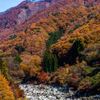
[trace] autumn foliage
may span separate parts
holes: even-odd
[[[15,100],[13,93],[11,90],[11,88],[9,86],[9,82],[1,75],[1,71],[0,73],[0,100]]]
[[[46,83],[49,79],[49,77],[43,70],[37,77],[40,83]]]
[[[1,28],[0,26],[1,32],[0,31],[1,35],[1,42],[2,42],[9,39],[9,36],[16,34],[16,35],[21,31],[25,31],[25,29],[31,25],[31,24],[36,22],[40,20],[41,20],[42,17],[43,19],[47,17],[48,15],[53,13],[54,17],[55,16],[59,15],[59,12],[66,11],[67,9],[67,11],[72,9],[81,8],[85,8],[89,7],[93,6],[92,7],[100,4],[100,1],[98,0],[94,1],[96,0],[75,0],[77,1],[73,0],[68,1],[66,0],[54,0],[50,2],[48,6],[45,5],[48,4],[48,0],[46,0],[46,2],[33,3],[27,2],[29,3],[23,2],[21,4],[16,7],[9,10],[7,12],[2,15],[0,15],[1,20],[0,24]],[[48,26],[50,23],[47,22]],[[39,6],[38,8],[37,10],[37,6]],[[30,16],[32,14],[34,15]],[[34,14],[32,13],[36,13]],[[68,14],[67,12],[66,14]],[[58,2],[59,1],[61,2]],[[56,2],[58,3],[55,3]],[[50,6],[51,5],[53,6]],[[46,8],[48,9],[45,9]],[[41,10],[42,9],[44,10]]]
[[[21,68],[24,70],[25,74],[26,77],[36,77],[41,72],[42,69],[42,67],[41,67],[41,58],[38,56],[37,55],[31,56],[30,55],[26,55],[25,57],[22,57],[22,59],[24,59],[24,61],[22,63],[20,63]],[[29,59],[28,58],[29,58]],[[28,59],[28,60],[27,59]]]
[[[16,99],[20,98],[24,98],[24,91],[20,89],[19,85],[15,83],[11,80],[9,80],[9,85],[11,89],[11,90],[13,93],[13,94]]]
[[[17,28],[16,26],[16,31],[14,31],[18,36],[9,40],[8,41],[4,40],[5,42],[0,45],[0,55],[5,63],[1,62],[3,66],[0,66],[2,75],[6,73],[6,66],[8,69],[8,73],[10,77],[16,80],[25,78],[26,79],[36,79],[34,80],[33,80],[35,84],[40,83],[45,83],[56,84],[60,86],[72,86],[76,88],[80,91],[80,90],[85,91],[91,89],[97,88],[100,83],[100,81],[98,81],[100,77],[100,69],[92,66],[92,62],[100,61],[100,6],[93,7],[87,8],[90,6],[92,6],[97,3],[99,4],[99,1],[98,1],[94,3],[94,0],[88,0],[88,2],[83,0],[78,0],[79,2],[75,3],[77,2],[72,0],[68,1],[67,2],[64,0],[60,2],[51,6],[51,7],[47,9],[43,12],[39,12],[39,14],[36,14],[30,17],[27,22],[22,22]],[[10,82],[10,85],[15,97],[16,98],[23,97],[23,91],[20,91],[19,87],[15,84],[12,82]],[[80,4],[81,8],[77,8]],[[93,2],[93,5],[90,5],[91,2]],[[43,70],[47,71],[47,73],[43,71]],[[72,9],[69,11],[67,10]],[[49,11],[51,12],[46,12]],[[51,72],[53,73],[48,73]]]

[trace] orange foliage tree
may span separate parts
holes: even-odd
[[[42,69],[41,64],[41,58],[40,57],[36,55],[32,56],[26,55],[26,59],[24,58],[23,57],[23,61],[24,62],[20,63],[21,68],[24,70],[26,77],[32,77],[33,76],[34,77],[41,72]],[[27,57],[31,57],[28,59],[30,59],[28,62]]]
[[[49,80],[49,76],[43,71],[37,76],[40,83],[44,83],[48,81]]]
[[[18,84],[14,83],[13,81],[9,80],[9,85],[11,89],[11,91],[12,91],[15,98],[16,99],[20,98],[24,98],[24,90],[21,90]]]
[[[8,86],[8,81],[1,75],[1,71],[0,73],[0,100],[15,100],[14,95],[13,97],[13,93],[10,89],[9,84]]]

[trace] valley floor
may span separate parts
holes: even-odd
[[[21,84],[19,85],[22,90],[24,90],[25,94],[25,97],[29,99],[30,100],[100,100],[100,95],[88,96],[90,95],[86,96],[84,95],[81,97],[77,97],[79,98],[75,97],[76,91],[71,91],[69,87],[64,88],[51,86],[47,85],[41,85],[43,84],[38,85],[26,84]]]

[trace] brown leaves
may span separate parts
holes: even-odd
[[[19,85],[10,80],[9,81],[9,85],[13,93],[15,98],[18,99],[19,98],[23,98],[24,96],[24,91],[19,88]]]
[[[43,70],[37,77],[40,83],[46,83],[49,79],[49,77]]]

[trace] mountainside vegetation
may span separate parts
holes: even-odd
[[[75,0],[63,0],[51,6],[47,9],[42,12],[37,13],[37,16],[33,15],[31,16],[29,21],[23,22],[13,31],[13,35],[10,35],[9,39],[7,40],[5,39],[0,45],[0,76],[2,80],[1,82],[5,81],[5,84],[10,94],[6,94],[8,95],[6,96],[11,95],[11,100],[20,98],[24,98],[24,93],[19,87],[16,83],[21,82],[25,82],[37,84],[41,83],[48,84],[55,84],[63,87],[68,86],[74,87],[76,89],[82,94],[83,93],[91,91],[94,93],[100,93],[100,38],[100,6],[98,6],[99,2],[99,0],[95,1],[96,0],[80,0],[79,2]],[[50,11],[49,15],[46,11]],[[36,17],[37,19],[38,20],[34,21]],[[20,28],[20,32],[18,32],[19,30]],[[2,89],[2,85],[1,87],[0,89]],[[33,18],[31,17],[36,16]],[[59,8],[54,8],[57,7]],[[39,16],[42,15],[44,16]]]
[[[87,0],[89,1],[83,0],[76,0],[78,1],[74,0],[46,0],[46,2],[38,2],[40,3],[36,2],[35,4],[29,2],[27,3],[23,2],[15,9],[11,9],[11,11],[2,15],[1,19],[1,23],[2,27],[0,29],[1,29],[0,31],[1,43],[5,42],[4,41],[9,39],[9,36],[16,34],[17,36],[20,32],[25,31],[25,29],[31,25],[31,24],[36,22],[47,17],[49,14],[62,12],[63,11],[67,11],[72,9],[81,8],[87,8],[92,6],[92,7],[96,6],[100,4],[100,1],[98,0],[94,1],[96,0]],[[39,7],[41,11],[38,12],[36,8],[38,6],[39,6],[38,9]],[[5,19],[3,20],[2,21],[2,16]],[[32,11],[35,12],[34,15],[32,12]],[[31,12],[33,15],[31,15],[30,17]],[[8,17],[6,19],[5,15],[6,16]],[[9,20],[9,19],[13,19],[14,20]],[[6,27],[4,26],[6,23]],[[44,5],[48,4],[47,5],[47,6]],[[7,13],[9,15],[6,15]],[[26,11],[26,15],[25,13]],[[18,16],[19,14],[19,18]],[[19,23],[20,21],[20,25]],[[51,5],[52,4],[54,5]],[[42,9],[44,10],[41,10]],[[15,18],[12,18],[13,17]],[[9,21],[6,21],[7,20]]]
[[[62,36],[63,32],[63,30],[61,30],[56,32],[52,33],[54,32],[49,33],[50,37],[49,38],[46,42],[46,47],[47,49],[44,56],[43,61],[43,66],[45,71],[48,71],[53,72],[57,70],[58,64],[58,60],[56,55],[55,54],[51,54],[49,51],[49,47],[53,44],[57,42],[58,39]]]
[[[14,100],[15,99],[13,95],[13,92],[11,91],[7,81],[6,80],[1,74],[1,71],[0,74],[0,98],[1,100],[5,100],[9,99],[10,100]]]

